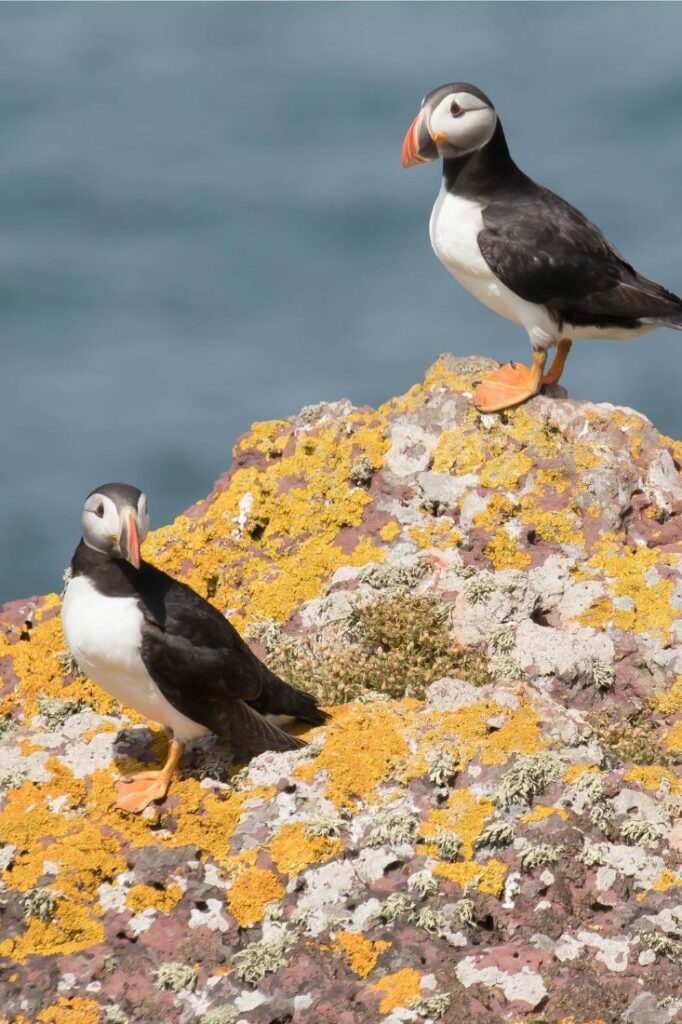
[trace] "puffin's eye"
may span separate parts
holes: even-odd
[[[100,517],[98,518],[103,518],[104,512],[104,508],[103,503],[99,503],[97,507],[93,510],[96,516]]]
[[[450,108],[450,112],[453,117],[459,117],[464,113],[464,109],[455,101],[453,101]]]

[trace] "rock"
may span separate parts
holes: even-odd
[[[663,1024],[678,1013],[681,867],[682,637],[682,449],[633,410],[569,401],[560,387],[502,416],[480,416],[470,403],[474,382],[493,362],[444,356],[411,391],[376,409],[355,409],[347,400],[310,407],[288,420],[256,424],[234,447],[234,463],[203,501],[146,540],[144,557],[194,586],[244,630],[275,669],[334,703],[325,728],[305,731],[307,750],[260,756],[238,772],[229,747],[209,737],[192,746],[165,802],[134,818],[111,809],[115,777],[161,761],[165,736],[84,679],[68,675],[56,594],[14,602],[0,611],[0,988],[0,1024],[167,1020],[168,1024],[374,1023],[378,1021],[552,1021]]]

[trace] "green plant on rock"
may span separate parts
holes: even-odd
[[[662,746],[659,727],[653,717],[653,708],[646,702],[643,707],[629,719],[613,722],[606,710],[590,716],[590,723],[600,744],[609,756],[619,762],[630,763],[641,766],[657,765],[667,768],[674,768],[676,759],[674,754]]]
[[[384,593],[372,602],[358,606],[350,612],[345,622],[318,635],[308,635],[300,639],[281,633],[278,640],[271,630],[268,634],[268,662],[271,668],[294,684],[313,691],[324,704],[348,702],[372,693],[392,698],[410,696],[421,698],[431,683],[445,676],[455,676],[476,685],[483,685],[490,681],[485,654],[477,649],[457,646],[450,637],[449,628],[450,611],[431,595],[418,595],[403,591]]]

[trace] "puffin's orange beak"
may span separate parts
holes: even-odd
[[[401,160],[403,168],[414,166],[435,160],[439,155],[437,146],[430,134],[426,109],[422,109],[408,129],[403,142]]]
[[[140,553],[139,542],[136,519],[134,510],[129,507],[122,510],[120,519],[119,536],[119,545],[122,557],[132,565],[135,569],[140,569]]]

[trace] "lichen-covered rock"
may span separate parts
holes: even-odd
[[[165,734],[119,706],[89,681],[69,674],[56,594],[6,606],[0,614],[0,921],[1,1024],[157,1024],[275,1024],[526,1021],[571,1024],[681,1020],[682,904],[682,487],[677,469],[682,449],[631,410],[543,396],[501,416],[480,416],[470,403],[472,384],[489,362],[444,356],[411,391],[374,411],[341,402],[307,407],[297,418],[255,425],[235,447],[233,468],[218,480],[212,495],[146,541],[145,557],[187,581],[230,616],[278,671],[315,690],[330,706],[332,720],[299,752],[265,754],[238,771],[226,746],[209,737],[192,746],[166,801],[136,817],[111,809],[114,778],[165,756]]]

